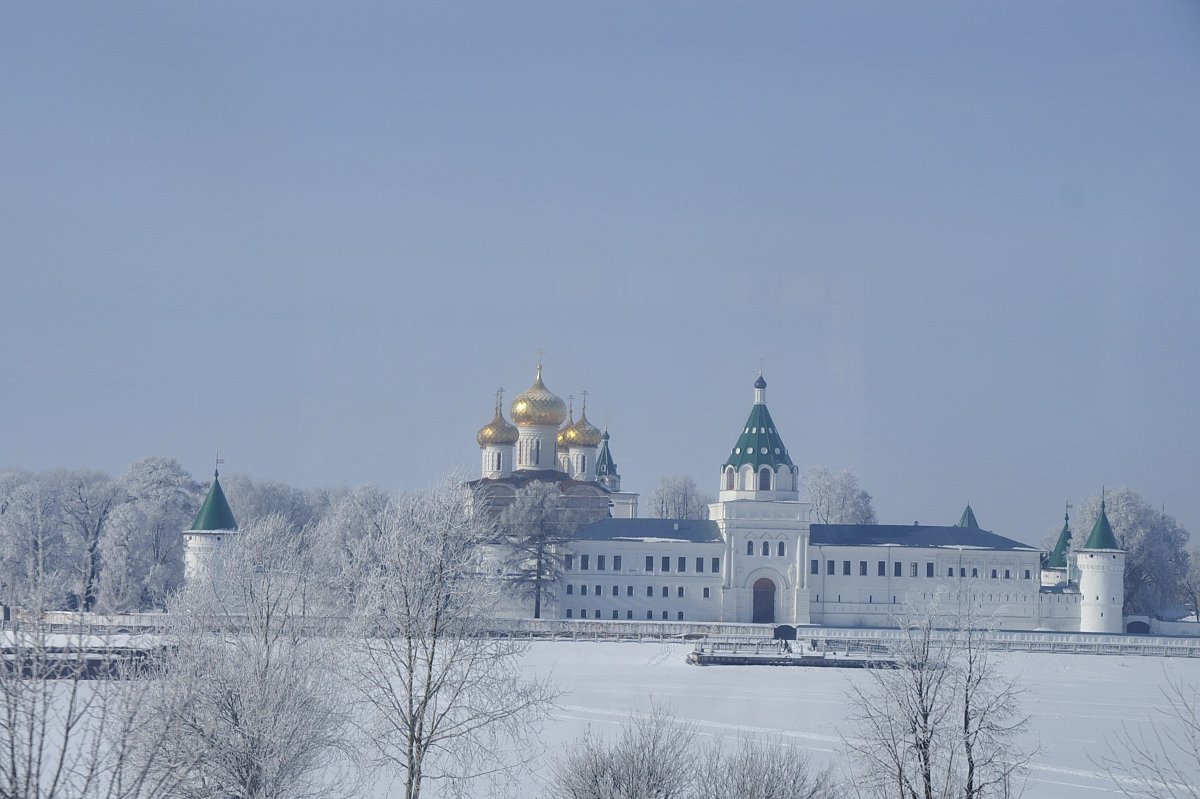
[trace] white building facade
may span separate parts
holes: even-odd
[[[562,552],[562,578],[543,607],[543,618],[682,621],[881,627],[893,626],[909,607],[967,605],[1002,628],[1121,633],[1124,559],[1103,510],[1090,537],[1075,560],[1077,580],[1053,558],[1069,558],[1062,541],[1052,554],[980,528],[969,505],[957,526],[812,524],[807,503],[801,500],[798,471],[766,406],[766,380],[757,377],[751,412],[721,470],[718,501],[709,506],[708,520],[641,519],[636,516],[636,495],[622,493],[606,435],[586,423],[586,406],[578,422],[570,420],[563,402],[544,388],[540,367],[534,385],[511,405],[515,427],[505,422],[498,403],[495,420],[478,433],[485,464],[482,479],[472,484],[498,498],[532,478],[557,482],[565,493],[582,492],[608,504],[610,516],[585,526]],[[525,445],[532,456],[518,454],[514,473],[489,467],[501,440]],[[552,473],[538,469],[553,441]]]

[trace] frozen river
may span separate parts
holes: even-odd
[[[535,643],[523,660],[531,673],[552,676],[565,692],[547,730],[548,758],[583,735],[589,726],[598,733],[614,730],[635,710],[647,708],[654,699],[670,703],[678,717],[693,722],[702,735],[747,731],[780,732],[821,762],[836,762],[847,715],[846,690],[851,683],[867,678],[864,671],[816,668],[695,666],[684,663],[691,645],[647,643],[562,643]],[[1158,688],[1165,676],[1194,682],[1200,679],[1200,659],[1020,653],[999,656],[1005,671],[1019,675],[1028,687],[1023,710],[1031,716],[1029,740],[1040,747],[1032,762],[1025,797],[1045,799],[1117,795],[1121,794],[1093,761],[1105,752],[1108,740],[1124,726],[1144,721],[1163,700]],[[538,772],[533,773],[521,794],[538,796]]]

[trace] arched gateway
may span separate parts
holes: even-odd
[[[760,578],[753,584],[753,623],[775,623],[775,599],[776,587],[774,582],[768,578]]]

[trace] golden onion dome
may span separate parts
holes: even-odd
[[[574,434],[574,446],[587,447],[596,447],[601,443],[602,435],[602,431],[593,425],[587,420],[586,413],[586,404],[582,410],[579,420],[573,425],[572,430]]]
[[[517,428],[506,420],[502,414],[502,406],[498,400],[493,420],[479,430],[476,437],[480,448],[495,444],[514,444],[518,441],[519,435]]]
[[[511,417],[517,425],[553,425],[557,427],[562,424],[567,415],[567,409],[563,400],[544,387],[541,376],[541,366],[539,365],[536,378],[532,386],[513,400],[510,410]]]

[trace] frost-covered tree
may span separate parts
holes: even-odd
[[[701,493],[693,479],[685,475],[669,475],[661,478],[657,487],[650,499],[648,510],[653,517],[668,519],[706,519],[708,515],[708,505],[712,502],[712,498]]]
[[[180,781],[170,795],[178,799],[237,797],[241,799],[305,799],[355,795],[355,786],[348,780],[353,754],[351,717],[336,666],[343,652],[328,619],[313,616],[313,591],[320,587],[316,565],[301,549],[295,528],[276,515],[247,525],[224,562],[220,581],[188,588],[171,606],[172,638],[178,647],[147,689],[147,701],[154,713],[135,734],[140,750],[156,753],[146,771],[155,776],[176,775]]]
[[[237,509],[238,520],[242,524],[250,524],[257,520],[279,515],[295,530],[304,530],[317,521],[328,505],[328,496],[320,491],[304,491],[281,482],[259,479],[244,475],[222,475],[221,482],[231,506]]]
[[[871,495],[860,487],[856,474],[850,468],[836,473],[824,466],[813,466],[806,473],[804,479],[807,500],[811,503],[813,520],[821,524],[876,524],[877,518],[872,503]]]
[[[357,583],[352,629],[358,634],[351,660],[360,701],[356,717],[372,748],[377,767],[395,770],[405,799],[417,799],[430,783],[444,784],[447,792],[484,777],[504,783],[511,770],[537,754],[537,733],[555,694],[546,683],[525,678],[517,658],[526,649],[523,643],[492,635],[499,585],[479,573],[483,546],[495,538],[494,519],[478,507],[466,487],[449,484],[434,491],[402,496],[389,505],[355,543],[349,578]]]
[[[392,503],[391,498],[375,486],[366,485],[349,490],[333,501],[308,538],[312,560],[322,565],[329,579],[326,595],[331,605],[330,612],[339,616],[349,613],[360,591],[365,575],[357,571],[363,564],[357,560],[364,541],[379,536]]]
[[[1200,620],[1200,544],[1193,544],[1188,551],[1188,565],[1181,586],[1181,591],[1186,608],[1192,613],[1195,619]]]
[[[567,748],[553,766],[550,795],[556,799],[691,799],[697,786],[696,751],[691,747],[696,730],[690,725],[677,721],[666,706],[655,705],[648,712],[634,714],[615,738],[606,740],[589,731],[582,740]]]
[[[70,601],[73,606],[83,610],[91,610],[95,607],[99,586],[101,561],[100,544],[110,517],[114,510],[127,500],[122,486],[103,472],[80,470],[54,470],[43,477],[57,501],[69,560],[73,572]]]
[[[174,775],[167,773],[161,779],[150,776],[141,764],[154,761],[160,744],[153,740],[133,757],[134,733],[153,720],[143,700],[148,683],[142,671],[113,648],[126,643],[81,626],[68,630],[46,618],[45,611],[60,609],[65,596],[64,584],[33,569],[6,579],[5,594],[19,600],[4,628],[4,660],[0,667],[0,796],[27,799],[75,799],[79,797],[103,797],[110,799],[159,799],[174,785]],[[4,514],[37,511],[39,480],[23,482],[23,493],[4,508]],[[40,525],[25,519],[19,525],[26,534]],[[114,658],[100,662],[92,657],[99,651]],[[37,565],[38,557],[27,557],[24,563]]]
[[[61,609],[65,606],[75,584],[72,579],[76,571],[64,535],[65,526],[61,514],[60,496],[55,484],[45,476],[25,473],[9,473],[2,487],[5,493],[0,521],[0,602],[10,606],[26,606],[33,602],[48,609]]]
[[[732,742],[719,738],[704,746],[698,745],[695,725],[676,719],[666,707],[654,704],[647,713],[635,713],[615,738],[604,738],[590,731],[582,740],[567,748],[553,767],[549,795],[555,799],[682,799],[833,799],[839,795],[831,770],[814,768],[807,757],[776,736],[740,736]]]
[[[173,458],[151,457],[133,463],[119,482],[128,500],[113,511],[101,542],[102,568],[99,597],[101,609],[114,612],[131,611],[164,606],[167,597],[183,584],[183,539],[181,533],[190,525],[201,500],[200,486]]]
[[[1124,613],[1152,615],[1179,604],[1188,565],[1186,549],[1189,536],[1173,517],[1150,505],[1135,491],[1123,487],[1103,491],[1106,513],[1119,544],[1126,552],[1124,584]],[[1100,510],[1101,492],[1097,492],[1078,504],[1076,532],[1072,539],[1072,548],[1076,551],[1084,545]]]
[[[597,518],[598,513],[573,504],[554,483],[532,482],[517,490],[514,500],[500,515],[498,532],[505,551],[505,571],[511,589],[519,596],[534,601],[534,618],[540,618],[543,600],[550,596],[563,571],[563,549],[574,537],[579,528]]]
[[[844,740],[850,755],[851,780],[859,796],[901,799],[1005,799],[1021,795],[1029,752],[1021,748],[1018,738],[1028,719],[1020,713],[1020,685],[1001,674],[989,646],[990,629],[985,620],[973,618],[968,606],[954,612],[944,612],[935,601],[929,608],[912,610],[900,623],[901,635],[889,652],[894,661],[868,670],[869,681],[850,689],[851,727]]]

